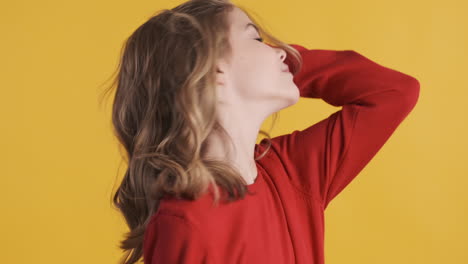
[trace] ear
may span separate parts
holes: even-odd
[[[227,89],[229,84],[229,77],[230,69],[229,64],[228,64],[223,60],[219,60],[216,66],[216,78],[217,98],[217,102],[220,104],[224,104],[228,102],[224,101],[229,97],[229,90],[231,89]]]
[[[217,85],[223,86],[226,84],[227,76],[227,65],[225,62],[221,61],[217,63],[216,77],[216,81]]]

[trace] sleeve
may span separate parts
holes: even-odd
[[[213,263],[208,260],[208,251],[200,232],[184,218],[180,216],[165,214],[159,214],[156,218],[150,230],[145,234],[144,253],[144,263],[148,264],[184,263],[203,264]]]
[[[272,138],[272,147],[278,154],[289,175],[291,183],[301,190],[309,193],[321,203],[324,211],[333,198],[339,194],[360,172],[376,154],[414,107],[418,99],[420,85],[417,79],[401,72],[385,67],[352,50],[331,50],[311,49],[295,44],[289,44],[301,53],[302,67],[294,76],[293,80],[299,89],[301,97],[320,98],[327,103],[342,108],[324,119],[300,131],[295,129],[292,133]],[[284,61],[290,68],[295,67],[288,58]]]

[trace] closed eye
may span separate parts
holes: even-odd
[[[257,38],[254,40],[257,40],[261,42],[263,42],[263,38]]]

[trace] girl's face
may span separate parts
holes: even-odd
[[[219,63],[218,83],[224,85],[218,89],[221,103],[233,104],[248,107],[249,110],[265,110],[270,114],[284,108],[296,103],[299,99],[299,92],[298,88],[294,82],[292,73],[283,71],[284,69],[288,70],[288,66],[284,62],[287,54],[283,49],[274,47],[262,42],[259,34],[252,22],[244,12],[240,8],[236,8],[230,13],[231,23],[230,40],[232,48],[232,57],[229,64],[223,63]],[[252,106],[260,108],[258,109],[252,109]]]

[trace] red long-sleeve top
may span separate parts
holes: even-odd
[[[414,107],[418,99],[420,86],[416,78],[381,65],[352,50],[331,50],[311,49],[295,44],[289,44],[300,52],[303,60],[303,66],[293,79],[299,89],[301,97],[319,98],[334,106],[343,106],[340,110],[303,130],[296,130],[291,133],[272,138],[272,147],[267,155],[256,162],[259,174],[253,184],[248,185],[248,189],[256,194],[239,201],[212,206],[212,195],[206,195],[195,201],[173,200],[162,200],[158,210],[152,217],[145,232],[143,256],[145,264],[198,263],[212,264],[275,263],[324,264],[324,211],[332,199],[336,196],[353,180],[375,155]],[[266,145],[258,143],[255,147],[256,154],[262,153]],[[286,63],[291,67],[290,61],[286,59]]]

